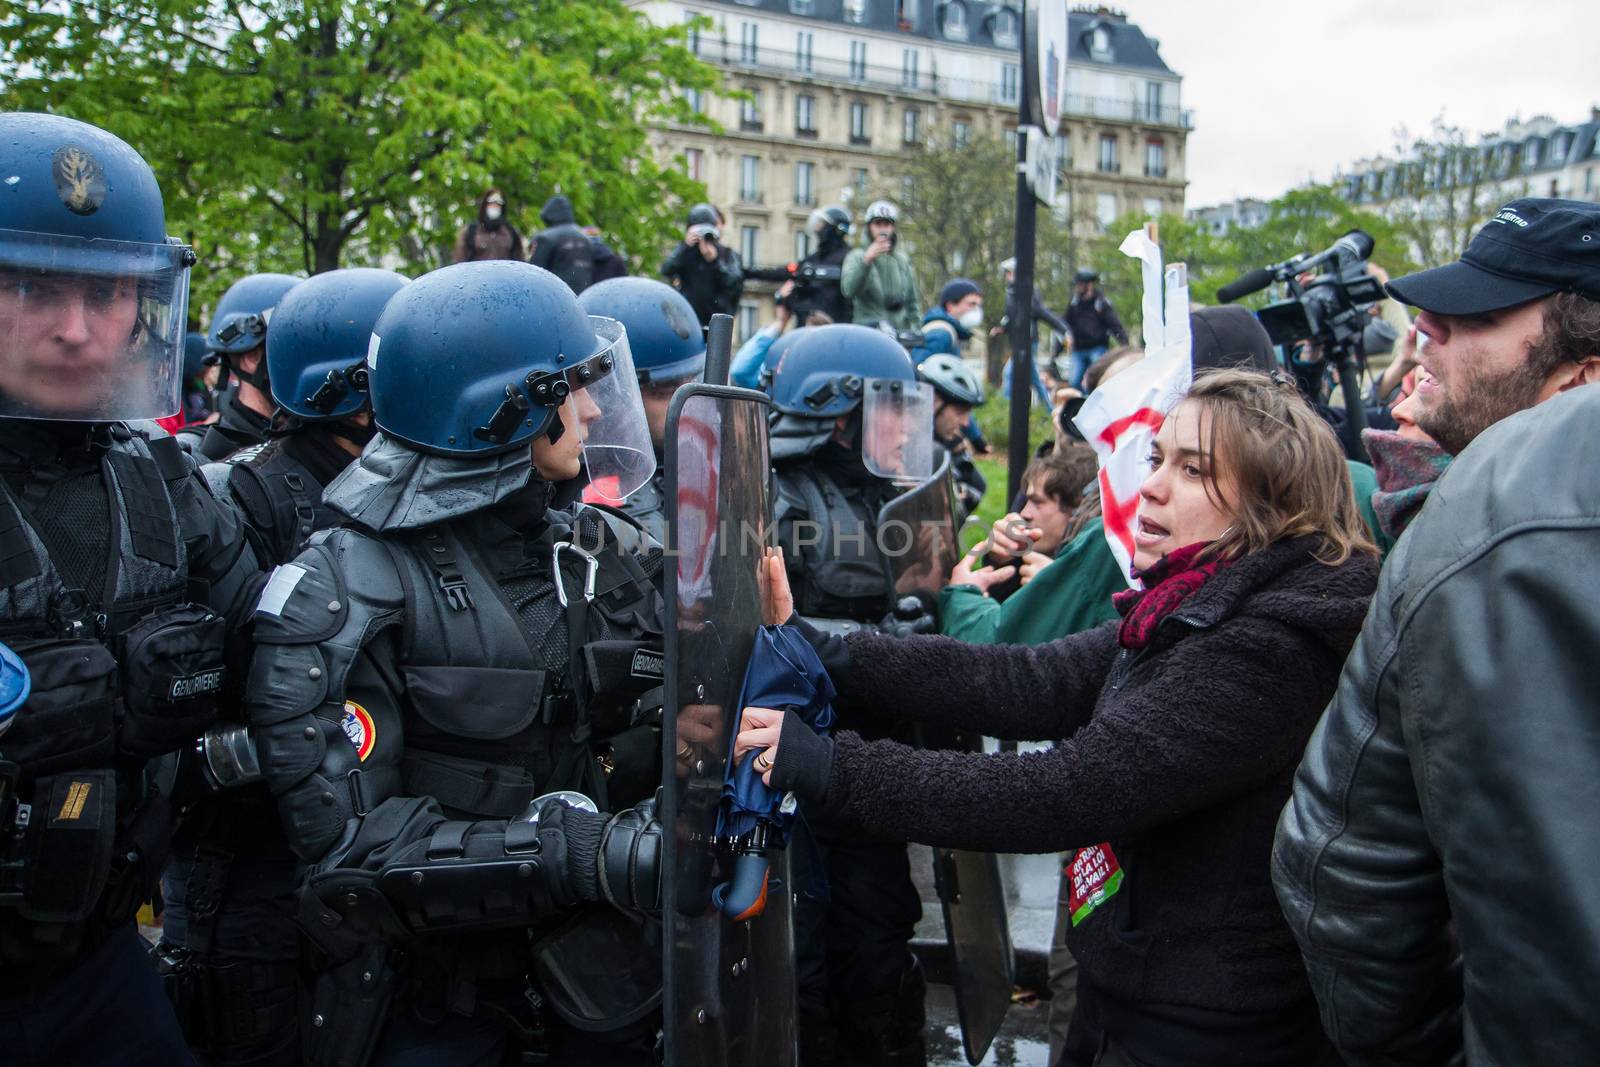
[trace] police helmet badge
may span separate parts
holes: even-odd
[[[69,210],[80,215],[91,215],[101,207],[107,192],[105,172],[99,161],[80,145],[68,144],[58,148],[52,159],[52,171],[58,196]]]

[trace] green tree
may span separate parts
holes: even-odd
[[[932,136],[923,147],[904,153],[885,169],[881,186],[873,193],[895,202],[901,209],[900,229],[926,303],[931,308],[941,286],[954,277],[967,277],[978,283],[985,291],[985,323],[980,338],[1001,321],[1005,310],[1005,286],[1000,264],[1014,255],[1016,208],[1016,150],[999,137],[973,137],[959,145],[947,136]],[[1079,245],[1067,215],[1040,206],[1036,215],[1036,285],[1050,307],[1060,310],[1070,299],[1070,280]],[[997,383],[1008,350],[1003,338],[987,345],[987,372],[991,383]],[[1074,196],[1073,205],[1087,198]]]
[[[241,272],[272,269],[317,272],[343,265],[386,263],[416,273],[441,265],[458,227],[470,220],[484,187],[505,189],[519,228],[537,230],[537,208],[556,190],[570,196],[581,222],[595,221],[638,264],[672,237],[682,205],[705,194],[673,165],[657,161],[647,138],[651,123],[703,121],[684,102],[685,90],[716,91],[721,78],[684,48],[685,27],[658,28],[617,0],[55,0],[21,5],[5,0],[0,19],[0,106],[67,113],[112,130],[138,148],[155,167],[167,200],[170,230],[195,242],[205,267],[196,280],[196,305],[207,302]]]
[[[1351,229],[1362,229],[1375,239],[1373,259],[1395,276],[1417,269],[1410,255],[1410,244],[1397,224],[1375,213],[1350,205],[1330,186],[1312,186],[1293,190],[1270,203],[1266,221],[1258,228],[1233,230],[1223,236],[1210,233],[1204,226],[1173,216],[1161,216],[1156,220],[1165,262],[1187,264],[1191,299],[1198,304],[1217,304],[1217,290],[1252,269],[1286,260],[1298,253],[1323,251]],[[1090,243],[1089,263],[1101,273],[1103,285],[1131,333],[1142,333],[1142,279],[1139,262],[1117,251],[1125,234],[1151,220],[1136,214],[1126,214]],[[1278,296],[1274,290],[1266,290],[1238,301],[1248,307],[1259,308]]]
[[[1407,241],[1422,266],[1431,267],[1455,261],[1463,254],[1472,236],[1506,200],[1527,195],[1529,183],[1522,177],[1524,158],[1517,144],[1492,137],[1474,145],[1463,128],[1449,124],[1441,116],[1434,118],[1428,135],[1412,138],[1403,127],[1396,134],[1395,162],[1373,175],[1373,195],[1385,205],[1381,209]]]

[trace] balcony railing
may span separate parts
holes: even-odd
[[[898,66],[864,65],[849,59],[822,55],[808,56],[802,70],[794,51],[778,48],[743,49],[739,43],[702,36],[698,53],[700,58],[735,71],[745,70],[897,93],[915,92],[963,102],[1009,106],[1016,104],[1016,88],[1005,92],[999,79],[992,81],[941,75],[937,68],[919,69],[914,75]],[[1153,107],[1144,99],[1096,97],[1073,94],[1066,98],[1066,115],[1193,129],[1193,112],[1175,107]]]

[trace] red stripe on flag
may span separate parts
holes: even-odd
[[[1118,499],[1113,492],[1107,470],[1101,469],[1099,479],[1104,525],[1125,549],[1131,560],[1134,552],[1133,522],[1137,515],[1139,496],[1137,491],[1127,500]]]
[[[1123,434],[1136,427],[1147,427],[1153,431],[1159,431],[1164,421],[1164,414],[1153,408],[1143,407],[1129,415],[1114,421],[1104,428],[1099,435],[1099,439],[1109,448],[1115,449]]]

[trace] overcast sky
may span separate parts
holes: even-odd
[[[1600,102],[1600,4],[1593,0],[1525,0],[1516,4],[1471,0],[1235,0],[1225,4],[1192,0],[1129,0],[1127,16],[1159,41],[1166,63],[1183,76],[1183,107],[1193,109],[1196,129],[1187,137],[1187,204],[1191,209],[1243,196],[1271,198],[1310,178],[1324,180],[1361,157],[1390,152],[1401,125],[1420,133],[1442,112],[1448,122],[1478,132],[1501,128],[1508,117],[1547,114],[1564,123],[1583,122]]]

